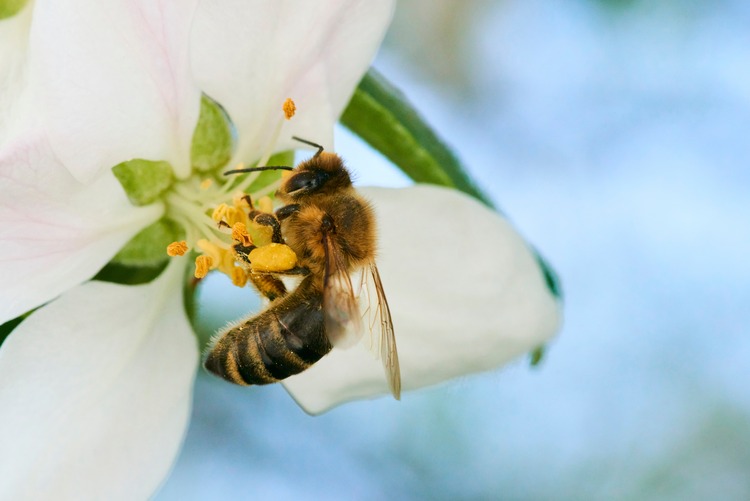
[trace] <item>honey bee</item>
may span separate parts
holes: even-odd
[[[272,169],[292,170],[283,181],[276,195],[285,205],[271,214],[255,210],[250,199],[250,220],[273,227],[274,242],[287,244],[297,254],[298,266],[285,274],[301,274],[302,280],[293,292],[288,292],[278,274],[249,274],[253,285],[271,301],[264,311],[218,334],[207,352],[204,363],[207,370],[231,382],[242,385],[258,385],[274,383],[305,370],[332,350],[333,346],[344,347],[357,343],[362,334],[363,315],[351,274],[361,270],[360,294],[367,290],[368,310],[378,318],[370,324],[391,392],[396,399],[400,398],[400,370],[391,315],[375,260],[376,224],[372,206],[357,193],[341,157],[312,142],[294,137],[298,141],[317,148],[315,155],[294,168],[269,166],[232,170],[226,174]],[[237,244],[234,251],[251,264],[247,256],[251,248]]]

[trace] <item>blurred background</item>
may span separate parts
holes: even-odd
[[[403,0],[375,66],[404,91],[465,162],[478,182],[559,272],[565,294],[565,326],[537,369],[524,358],[498,371],[407,394],[399,404],[388,398],[348,404],[315,418],[305,415],[279,386],[245,389],[199,375],[190,430],[175,470],[158,496],[159,500],[269,497],[273,499],[642,499],[750,500],[750,201],[750,138],[750,3],[739,0],[596,1],[488,0]],[[406,186],[409,180],[342,128],[337,135],[337,150],[354,167],[361,185]],[[258,304],[251,291],[226,287],[218,275],[203,288],[206,329],[214,329]]]

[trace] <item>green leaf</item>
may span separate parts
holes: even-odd
[[[204,94],[201,99],[200,116],[193,135],[191,149],[191,162],[195,169],[203,172],[215,170],[226,165],[231,157],[235,142],[234,127],[228,115],[220,105]]]
[[[360,83],[341,118],[341,123],[363,139],[375,149],[380,152],[416,182],[440,185],[455,188],[476,198],[492,208],[493,205],[489,198],[477,188],[456,156],[424,120],[402,93],[377,72],[371,68]]]
[[[113,173],[119,181],[133,205],[141,206],[150,204],[157,200],[164,191],[171,186],[173,179],[173,171],[171,165],[165,161],[153,161],[141,159],[133,159],[119,164],[113,167]]]
[[[169,219],[164,218],[139,231],[114,257],[112,262],[132,267],[144,266],[149,267],[159,266],[169,258],[165,250],[170,243],[184,239],[184,231],[182,227]]]
[[[0,20],[8,18],[13,16],[22,10],[25,5],[27,4],[27,0],[0,0]]]

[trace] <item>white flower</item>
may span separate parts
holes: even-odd
[[[17,16],[0,22],[0,274],[0,324],[34,310],[0,346],[0,498],[141,499],[153,493],[169,470],[187,425],[198,349],[183,308],[182,287],[187,258],[175,257],[157,279],[145,285],[129,286],[89,280],[140,231],[166,216],[183,225],[191,245],[208,226],[190,205],[203,202],[204,193],[191,166],[190,149],[203,92],[224,106],[238,132],[233,161],[256,161],[274,151],[290,149],[293,134],[331,145],[333,126],[381,40],[393,6],[390,2],[340,1],[315,2],[227,0],[210,2],[37,0]],[[530,250],[502,218],[462,194],[431,186],[406,190],[373,190],[366,193],[375,202],[381,227],[380,269],[394,316],[405,389],[432,384],[457,375],[490,369],[544,342],[556,331],[558,307]],[[305,409],[316,413],[343,401],[387,392],[381,369],[355,349],[333,353],[285,385]],[[177,181],[152,202],[135,208],[112,173],[113,166],[134,158],[168,162]],[[292,122],[283,122],[278,106],[291,95],[301,111]]]

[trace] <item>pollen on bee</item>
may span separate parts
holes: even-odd
[[[247,226],[241,222],[236,222],[232,227],[232,239],[240,243],[244,246],[248,246],[252,244],[252,240],[249,235],[247,230]]]
[[[255,248],[249,253],[248,258],[252,265],[252,270],[260,272],[278,272],[290,270],[296,266],[297,262],[297,257],[293,250],[285,244],[271,243],[264,246]]]
[[[296,105],[291,98],[287,98],[283,104],[282,108],[286,119],[289,120],[293,117],[296,111]]]
[[[195,271],[194,276],[199,279],[204,278],[208,273],[213,263],[213,259],[209,256],[205,255],[201,255],[196,258],[195,263]]]
[[[188,247],[185,240],[181,241],[171,242],[167,247],[167,252],[168,256],[173,257],[178,256],[182,256],[188,251]]]

